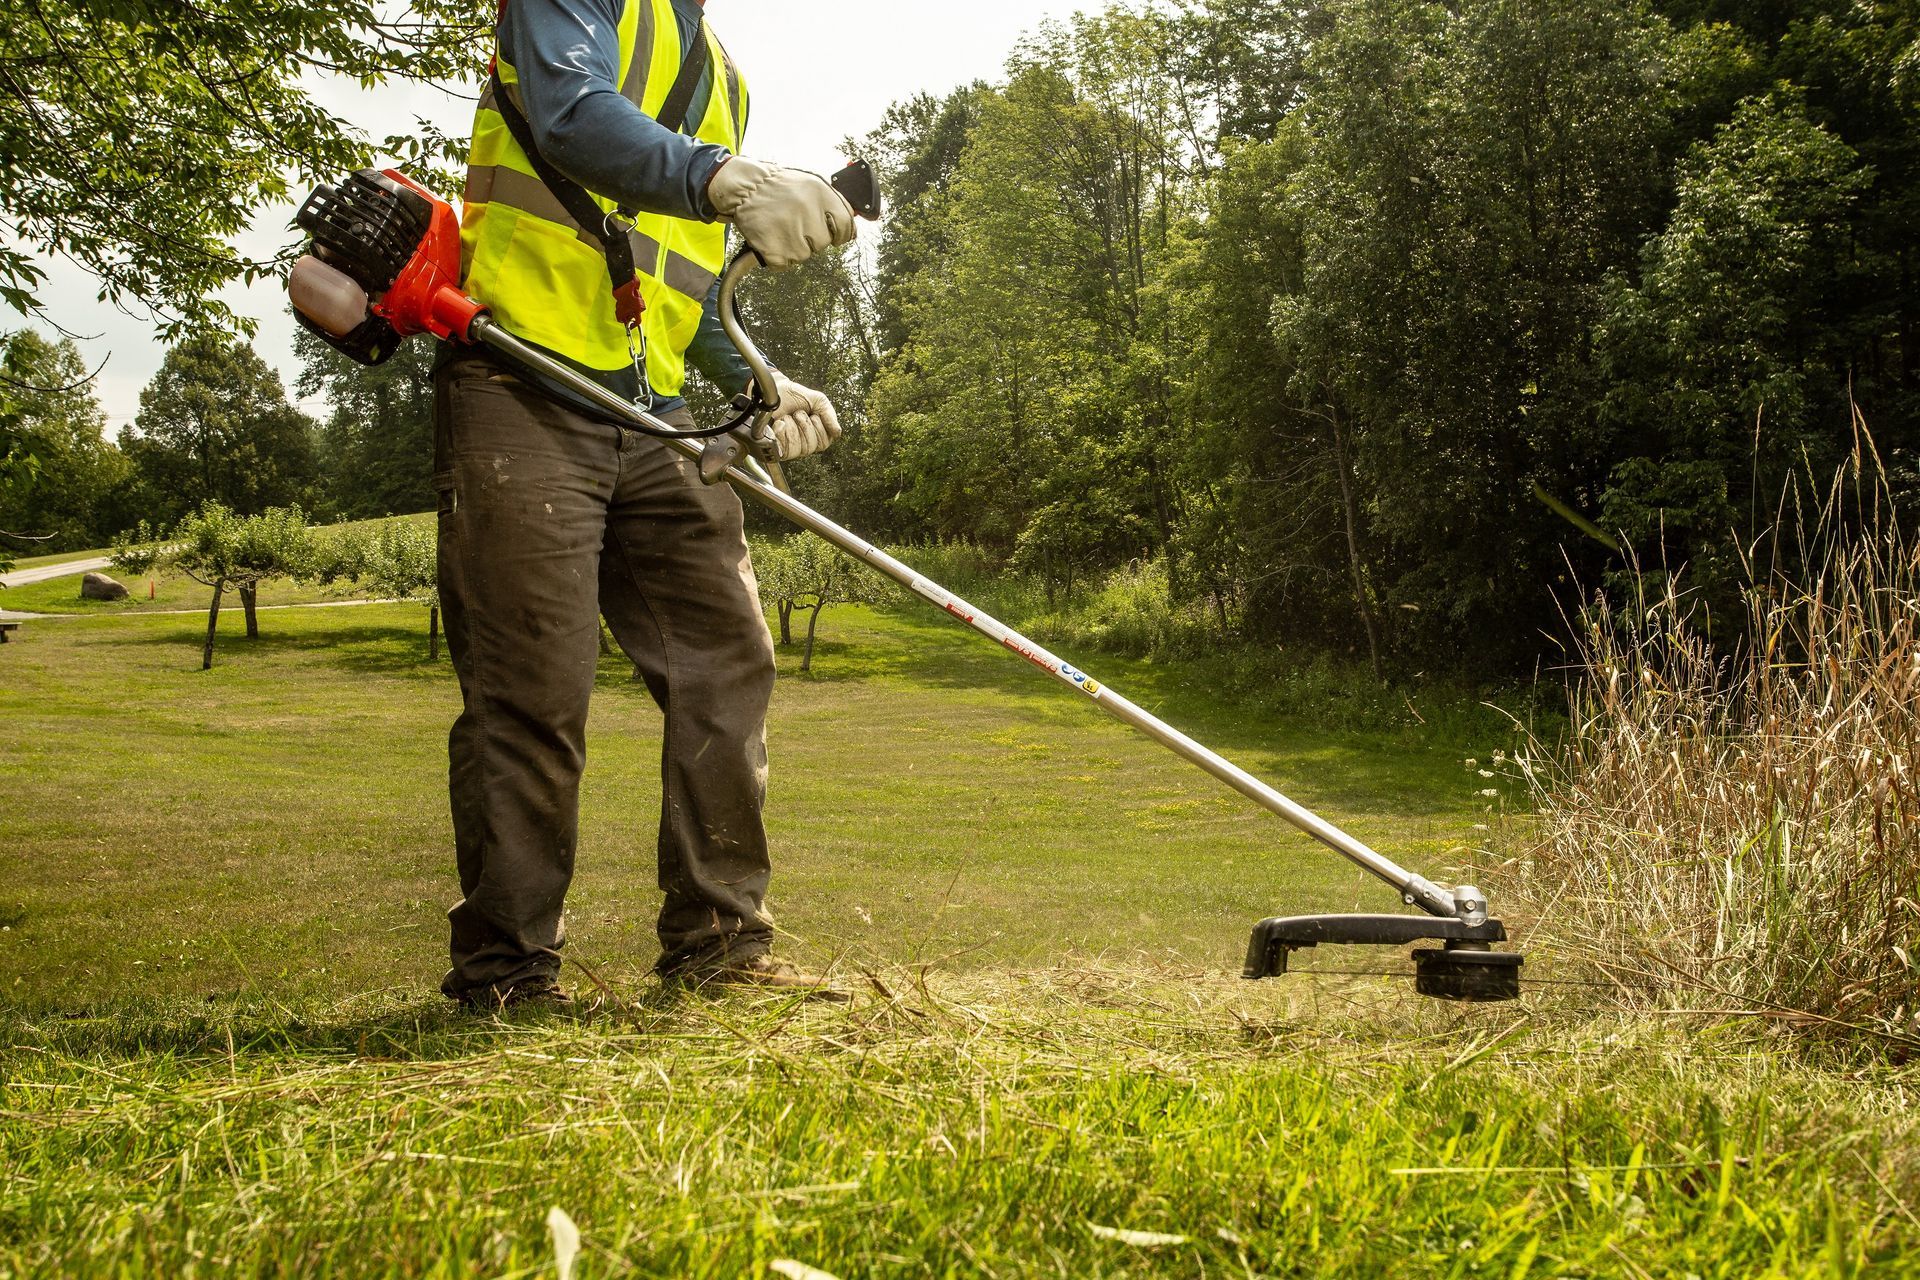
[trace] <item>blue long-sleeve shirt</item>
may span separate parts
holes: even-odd
[[[501,57],[518,72],[520,104],[544,159],[589,190],[629,208],[704,222],[716,217],[705,193],[712,174],[730,156],[726,148],[666,129],[619,91],[618,0],[509,0],[498,36]],[[689,363],[728,395],[743,388],[752,375],[719,324],[716,283],[707,299],[703,320],[687,353]],[[696,0],[672,0],[683,50],[699,37],[702,15]],[[702,120],[714,87],[716,66],[710,63],[693,97],[687,119]],[[624,370],[610,376],[600,371],[586,371],[631,399],[640,393],[637,374]],[[677,397],[655,401],[656,412],[671,411],[683,402]]]

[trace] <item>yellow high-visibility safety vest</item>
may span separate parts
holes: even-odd
[[[465,192],[461,239],[464,286],[512,333],[591,369],[613,372],[633,366],[626,329],[616,317],[600,228],[580,228],[538,178],[524,151],[517,145],[488,90],[479,103]],[[642,212],[628,234],[646,308],[643,321],[648,385],[659,396],[677,396],[685,383],[685,352],[698,330],[706,297],[724,267],[727,227]],[[619,23],[621,92],[651,117],[658,118],[683,63],[682,40],[671,0],[626,0]],[[745,80],[705,24],[714,89],[694,137],[739,153],[748,108]],[[497,61],[498,77],[509,93],[517,93],[518,73],[502,59]],[[617,203],[592,192],[595,202],[611,214]]]

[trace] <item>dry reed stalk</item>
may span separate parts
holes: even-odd
[[[1795,1010],[1911,1040],[1920,969],[1920,554],[1898,527],[1875,457],[1856,455],[1812,514],[1797,516],[1745,558],[1744,617],[1730,630],[1669,576],[1640,575],[1628,600],[1596,599],[1581,616],[1570,733],[1559,745],[1535,742],[1519,761],[1541,818],[1514,870],[1559,945],[1594,959],[1647,959],[1633,993],[1655,1004],[1687,988],[1717,990],[1766,1008]]]

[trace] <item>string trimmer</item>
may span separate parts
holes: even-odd
[[[733,402],[734,417],[712,428],[683,432],[509,333],[460,289],[459,224],[453,208],[395,170],[366,170],[312,192],[296,222],[313,237],[309,254],[295,266],[290,287],[301,322],[335,347],[367,365],[387,360],[406,337],[424,333],[446,341],[486,347],[530,377],[595,410],[611,423],[656,437],[698,463],[705,482],[726,484],[894,581],[1216,778],[1393,887],[1404,903],[1426,914],[1335,914],[1269,918],[1255,925],[1242,974],[1250,980],[1284,974],[1292,951],[1322,945],[1440,943],[1414,952],[1417,992],[1449,1000],[1490,1001],[1517,998],[1522,956],[1493,948],[1508,936],[1473,886],[1442,887],[1386,857],[1059,657],[796,499],[787,491],[769,424],[780,395],[771,368],[743,326],[736,304],[738,286],[762,264],[749,246],[726,266],[719,294],[720,320],[752,372],[752,384]],[[860,216],[876,220],[881,213],[878,188],[868,167],[857,161],[832,180]]]

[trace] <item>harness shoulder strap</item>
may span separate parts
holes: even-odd
[[[600,243],[606,261],[618,319],[629,328],[638,323],[644,310],[631,245],[625,233],[609,226],[604,212],[583,186],[558,171],[544,158],[535,143],[531,125],[507,91],[495,67],[491,74],[491,89],[496,109],[541,181],[581,229]]]
[[[670,132],[684,132],[694,96],[710,62],[709,36],[706,21],[702,19],[692,42],[692,47],[685,52],[679,72],[657,117],[658,122]]]

